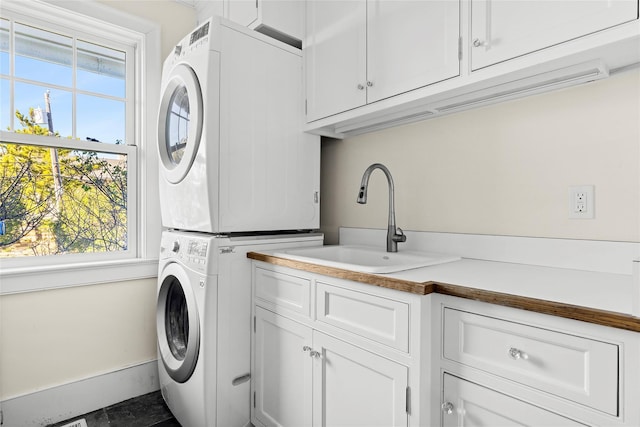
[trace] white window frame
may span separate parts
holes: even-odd
[[[84,254],[71,254],[0,259],[0,294],[6,294],[63,287],[104,283],[153,277],[157,276],[157,254],[159,246],[160,224],[157,190],[158,162],[155,148],[158,95],[156,88],[160,83],[160,30],[158,25],[94,2],[61,1],[49,2],[34,0],[4,0],[0,16],[51,30],[73,29],[74,35],[88,40],[105,39],[129,46],[127,57],[127,73],[132,73],[134,85],[127,85],[126,117],[135,124],[127,129],[126,145],[106,144],[84,141],[62,140],[54,137],[34,136],[2,131],[2,141],[24,144],[126,154],[128,163],[128,197],[127,206],[129,242],[127,251]]]

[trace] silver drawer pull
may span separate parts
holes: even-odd
[[[454,405],[450,402],[446,402],[442,404],[441,407],[442,412],[446,414],[446,415],[450,415],[453,413],[454,409]]]
[[[239,385],[250,380],[251,379],[251,375],[252,374],[248,373],[241,376],[237,377],[232,380],[232,385],[235,386]]]
[[[317,351],[313,350],[310,352],[310,356],[316,358],[321,358],[321,353]]]
[[[524,360],[528,359],[528,355],[524,352],[523,351],[516,348],[511,347],[508,352],[509,356],[513,359],[515,360],[524,359]]]
[[[310,347],[305,345],[302,350],[305,352],[307,351],[311,351],[313,349]]]

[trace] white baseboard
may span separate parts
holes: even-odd
[[[59,386],[17,397],[8,399],[0,402],[0,408],[2,412],[2,427],[39,427],[58,422],[91,412],[131,398],[159,390],[157,360]]]
[[[465,234],[432,232],[405,231],[407,242],[399,244],[399,249],[453,254],[466,258],[563,268],[619,274],[632,275],[634,260],[640,258],[640,243],[585,240]],[[385,246],[387,230],[340,227],[340,244]]]

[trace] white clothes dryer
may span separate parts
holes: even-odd
[[[319,187],[320,143],[319,136],[303,133],[304,114],[302,90],[302,62],[300,50],[221,18],[214,17],[209,19],[181,41],[164,63],[158,124],[158,144],[160,160],[160,178],[159,183],[162,223],[166,228],[215,233],[317,229],[319,225]]]
[[[162,233],[158,278],[157,311],[158,359],[160,388],[168,407],[183,427],[241,427],[250,425],[250,386],[251,306],[251,262],[246,256],[247,252],[322,245],[323,235],[316,233],[294,234],[271,236],[220,237],[209,234],[189,232],[166,231]]]

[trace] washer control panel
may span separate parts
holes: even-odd
[[[211,239],[191,236],[175,232],[167,232],[163,233],[160,251],[160,259],[174,259],[179,260],[186,265],[198,271],[205,271],[208,263],[209,257],[212,247]]]

